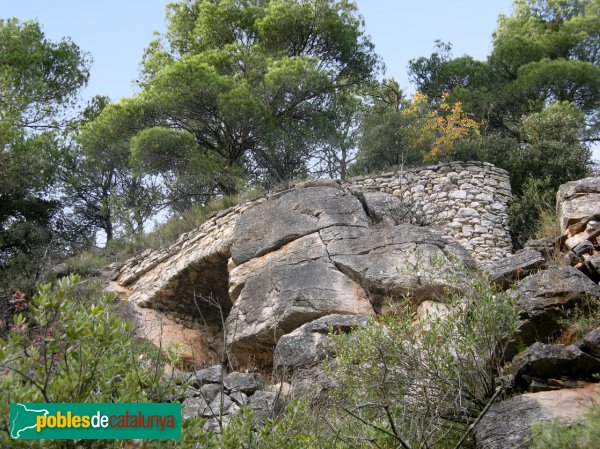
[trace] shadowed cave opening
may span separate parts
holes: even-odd
[[[182,328],[165,328],[164,332],[169,332],[180,336],[168,338],[176,341],[184,347],[183,369],[189,369],[200,368],[218,363],[223,359],[224,349],[224,322],[230,312],[232,305],[228,291],[229,275],[227,266],[229,258],[229,254],[216,253],[190,264],[180,271],[151,307],[162,312],[170,320]]]

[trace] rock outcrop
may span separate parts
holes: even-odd
[[[187,363],[205,365],[216,361],[226,344],[240,367],[249,365],[266,366],[272,364],[272,353],[279,338],[308,322],[330,314],[373,314],[385,312],[389,305],[408,294],[417,301],[438,299],[447,284],[439,268],[445,264],[474,266],[474,260],[485,263],[510,253],[506,209],[510,193],[507,173],[488,164],[474,163],[453,163],[368,178],[356,178],[344,184],[329,180],[310,181],[218,213],[197,230],[183,235],[170,247],[157,251],[148,251],[126,262],[117,272],[112,288],[131,304],[140,325],[140,336],[155,341],[181,343]]]
[[[562,248],[566,254],[565,260],[588,276],[596,283],[600,281],[600,218],[600,177],[593,177],[567,183],[561,186],[557,194],[557,207],[562,235],[560,242]]]
[[[514,282],[522,279],[546,265],[546,260],[542,253],[536,250],[530,248],[526,248],[513,255],[491,264],[490,269],[493,281],[505,288],[508,288]]]
[[[507,225],[507,206],[510,195],[507,173],[488,164],[454,163],[378,176],[355,178],[343,183],[327,180],[309,181],[218,213],[195,231],[186,234],[165,250],[144,253],[120,267],[111,286],[130,302],[140,324],[140,334],[155,341],[182,343],[188,365],[198,368],[225,361],[238,372],[226,374],[222,365],[194,370],[193,389],[184,402],[184,419],[199,415],[208,419],[205,429],[219,431],[243,406],[255,410],[258,426],[281,409],[280,395],[291,389],[285,381],[269,388],[257,371],[273,373],[275,379],[290,381],[292,394],[320,401],[336,383],[320,365],[325,358],[335,362],[329,331],[350,332],[378,314],[392,313],[399,302],[410,301],[417,306],[414,321],[425,322],[446,316],[449,310],[443,303],[450,286],[446,274],[478,265],[491,273],[493,280],[516,296],[521,309],[519,329],[505,358],[514,376],[514,392],[531,391],[493,406],[474,431],[479,449],[528,447],[531,424],[559,417],[571,420],[590,408],[597,386],[588,384],[600,370],[600,329],[591,332],[575,344],[549,344],[561,333],[561,320],[594,298],[600,298],[600,178],[590,178],[562,186],[557,197],[562,233],[562,238],[531,241],[526,248],[512,256]],[[520,344],[529,348],[514,357]]]
[[[533,436],[530,428],[535,424],[542,422],[550,422],[557,419],[567,423],[582,417],[594,406],[598,403],[600,388],[598,384],[592,384],[583,388],[565,389],[560,390],[534,393],[527,393],[493,405],[475,428],[476,449],[525,449],[529,447]]]
[[[582,305],[589,297],[600,297],[600,287],[579,271],[571,267],[553,267],[529,276],[519,283],[515,293],[519,298],[519,304],[523,309],[520,316],[522,320],[517,338],[521,344],[530,345],[538,341],[546,342],[553,337],[557,337],[560,332],[558,321],[566,316],[568,311]]]
[[[547,344],[537,342],[516,356],[512,362],[512,368],[515,384],[522,388],[526,388],[534,380],[560,379],[564,377],[571,379],[593,380],[593,376],[600,372],[600,359],[586,353],[575,345]]]
[[[587,224],[591,221],[597,221],[600,217],[600,177],[592,177],[566,183],[559,188],[557,195],[557,210],[562,233],[568,232],[570,239],[586,228]]]
[[[439,298],[448,284],[440,271],[451,266],[474,266],[473,262],[467,251],[444,236],[429,229],[410,224],[394,225],[392,219],[381,228],[382,221],[372,219],[359,199],[339,185],[329,182],[316,184],[310,183],[272,197],[250,209],[240,217],[234,228],[230,282],[230,297],[235,302],[225,323],[225,338],[232,360],[237,368],[251,366],[271,366],[273,350],[279,338],[316,319],[330,314],[357,314],[372,315],[385,311],[385,304],[411,296],[416,301]]]

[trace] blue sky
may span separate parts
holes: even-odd
[[[90,53],[93,59],[90,82],[83,94],[86,99],[96,94],[108,95],[114,100],[132,95],[134,91],[132,81],[136,79],[139,65],[145,46],[152,40],[154,31],[162,32],[166,29],[165,14],[166,0],[108,0],[96,1],[74,0],[0,0],[0,18],[16,17],[22,20],[38,19],[49,38],[55,40],[68,36],[84,50]],[[498,13],[510,14],[513,0],[358,0],[357,4],[366,21],[366,31],[372,38],[387,67],[387,76],[395,77],[406,91],[410,91],[407,75],[407,64],[411,58],[430,55],[436,38],[453,43],[455,55],[469,54],[476,58],[485,59],[491,48],[491,35],[496,25]]]

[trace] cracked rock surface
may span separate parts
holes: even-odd
[[[110,287],[130,303],[138,324],[138,335],[162,347],[171,342],[182,346],[186,367],[201,367],[216,363],[225,345],[231,350],[238,367],[270,368],[274,348],[279,338],[305,324],[330,314],[365,315],[384,313],[408,295],[415,301],[440,300],[445,287],[446,265],[473,265],[472,256],[481,264],[502,257],[510,248],[506,225],[506,205],[511,193],[507,173],[488,164],[452,163],[369,177],[354,178],[343,183],[330,180],[308,181],[216,213],[197,229],[183,235],[168,247],[154,251],[148,250],[117,268]]]
[[[251,208],[242,215],[235,225],[230,266],[229,293],[233,306],[225,324],[225,340],[236,368],[271,366],[274,348],[280,338],[305,324],[331,314],[354,315],[371,315],[384,312],[391,302],[404,300],[407,295],[419,302],[443,297],[447,283],[443,272],[450,266],[473,266],[473,261],[465,249],[426,228],[408,224],[395,224],[397,216],[384,221],[385,208],[381,204],[390,199],[380,195],[370,195],[365,199],[336,185],[328,184],[291,190]],[[365,205],[375,197],[380,201],[377,209]]]

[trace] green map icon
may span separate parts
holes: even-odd
[[[35,432],[37,417],[38,415],[46,416],[50,413],[48,410],[40,408],[32,408],[20,403],[10,404],[10,415],[11,419],[10,424],[10,434],[12,439],[26,438],[28,433]]]

